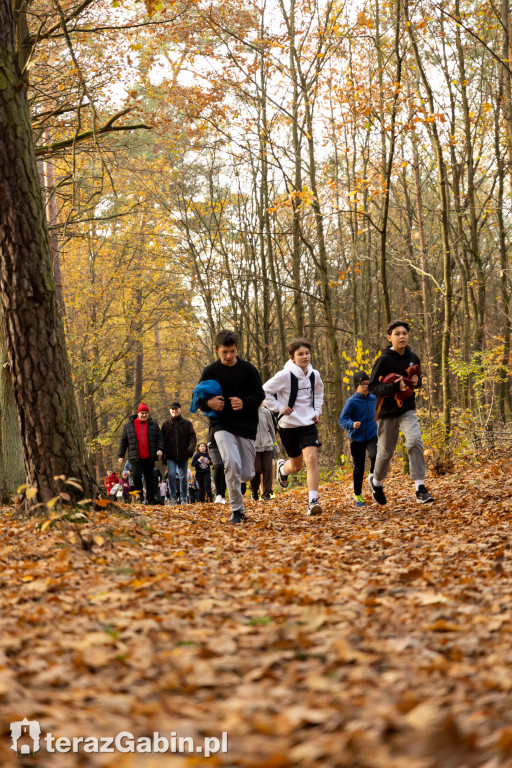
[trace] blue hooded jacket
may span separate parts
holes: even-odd
[[[366,442],[374,438],[377,434],[377,424],[375,420],[376,414],[376,397],[370,393],[367,397],[357,392],[347,400],[338,421],[341,428],[348,430],[351,441],[362,442]],[[362,425],[357,429],[353,429],[353,422],[360,421]]]
[[[219,382],[213,379],[208,379],[197,384],[193,391],[192,403],[189,409],[191,413],[196,413],[199,407],[208,418],[218,418],[219,414],[218,412],[211,410],[203,410],[201,407],[201,403],[214,397],[218,396],[222,396],[222,388]]]

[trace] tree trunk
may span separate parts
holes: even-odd
[[[301,146],[299,128],[299,115],[298,106],[300,95],[295,64],[296,51],[295,46],[295,0],[292,0],[290,9],[289,26],[290,48],[290,73],[293,90],[292,113],[292,141],[294,161],[294,188],[292,196],[293,226],[292,274],[293,292],[293,305],[296,333],[298,337],[303,337],[305,333],[305,325],[303,299],[301,289],[301,208],[300,193],[302,189],[302,169]]]
[[[23,454],[23,446],[21,440],[19,424],[13,393],[9,365],[7,358],[2,329],[0,327],[0,504],[8,503],[12,494],[26,481]]]
[[[0,0],[0,165],[2,172],[0,179],[0,284],[8,362],[11,368],[14,395],[21,428],[27,483],[38,488],[37,501],[45,502],[59,495],[64,486],[58,476],[74,477],[82,484],[83,491],[79,492],[71,486],[65,485],[66,492],[75,496],[91,495],[91,477],[87,464],[73,391],[71,375],[53,273],[53,260],[45,223],[44,206],[33,146],[26,94],[26,84],[19,68],[15,48],[12,4],[7,0]]]
[[[443,414],[444,440],[448,441],[451,431],[451,393],[449,359],[452,317],[452,296],[451,251],[449,233],[449,184],[442,146],[435,120],[429,126],[431,138],[438,170],[438,185],[441,214],[442,251],[444,293],[444,307],[443,332],[441,346],[441,358],[443,393]],[[406,23],[413,50],[415,60],[419,75],[427,94],[427,101],[431,115],[435,117],[435,107],[433,93],[421,59],[414,29],[409,19],[407,0],[405,0],[404,6]]]

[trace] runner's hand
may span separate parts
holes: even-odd
[[[222,411],[224,407],[224,400],[223,396],[217,396],[212,398],[207,401],[208,408],[215,411]]]

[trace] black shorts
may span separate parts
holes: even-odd
[[[295,458],[301,455],[303,449],[307,447],[315,447],[319,448],[321,445],[319,439],[317,426],[314,423],[310,425],[288,428],[279,428],[279,433],[284,447],[289,458]]]

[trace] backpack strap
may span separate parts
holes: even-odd
[[[290,387],[290,393],[288,403],[288,407],[292,409],[296,400],[298,392],[298,378],[290,371],[291,382]]]
[[[313,370],[310,376],[311,389],[312,399],[312,407],[314,410],[315,398],[315,375]]]

